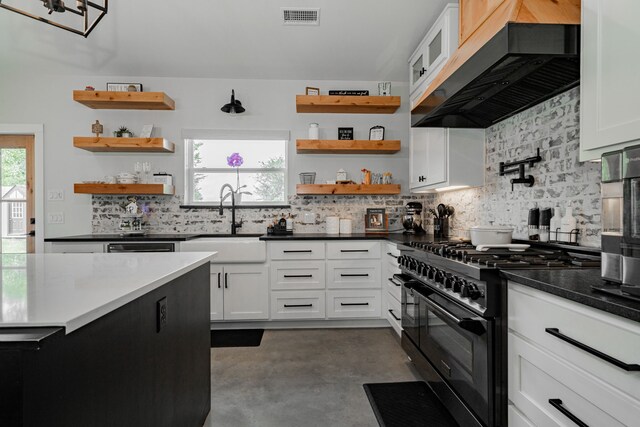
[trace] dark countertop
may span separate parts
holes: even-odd
[[[184,241],[203,236],[199,234],[193,234],[177,233],[175,234],[151,234],[140,236],[122,236],[119,234],[90,234],[50,238],[45,238],[44,242],[115,242],[128,241],[132,242],[149,241]]]
[[[584,270],[504,270],[500,273],[509,280],[564,298],[632,320],[640,322],[640,303],[609,295],[592,290],[590,286],[602,286],[606,283],[600,278],[600,269],[586,269]]]
[[[408,243],[412,241],[421,241],[430,242],[434,241],[433,235],[427,234],[419,235],[398,233],[369,234],[365,233],[339,234],[309,233],[295,233],[291,235],[262,235],[259,240],[270,241],[286,241],[309,240],[386,240],[395,243]],[[455,238],[451,237],[443,240],[454,240]]]

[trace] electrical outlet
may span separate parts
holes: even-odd
[[[50,224],[64,224],[64,213],[62,212],[52,212],[47,214],[47,222]]]
[[[157,332],[160,332],[167,324],[167,299],[168,298],[164,297],[157,302]]]
[[[63,201],[64,199],[64,190],[49,190],[47,193],[47,200],[50,201]]]

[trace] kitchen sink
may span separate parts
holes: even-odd
[[[213,234],[211,235],[206,235],[190,240],[181,243],[180,248],[181,252],[204,252],[214,251],[219,252],[211,263],[243,263],[266,262],[266,242],[261,241],[257,238],[263,234]]]
[[[198,238],[229,238],[229,237],[233,238],[252,237],[260,237],[264,235],[264,233],[258,233],[250,234],[252,233],[242,234],[218,233],[220,234],[200,234],[199,233]]]

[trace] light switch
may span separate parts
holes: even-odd
[[[47,214],[47,222],[50,224],[64,224],[64,213],[62,212],[52,212]]]
[[[63,201],[64,199],[64,190],[49,190],[47,193],[47,200],[50,201]]]

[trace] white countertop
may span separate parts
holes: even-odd
[[[0,327],[64,327],[67,334],[196,268],[211,261],[216,252],[175,252],[171,253],[120,253],[69,254],[3,255],[0,286]]]

